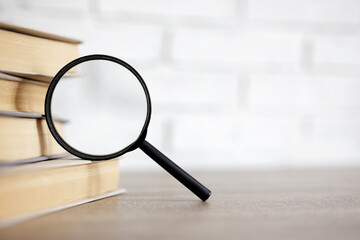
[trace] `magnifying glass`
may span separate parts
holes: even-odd
[[[78,58],[64,66],[54,77],[47,91],[45,102],[45,116],[48,127],[53,137],[65,150],[79,158],[96,161],[100,161],[115,158],[139,148],[163,168],[202,200],[206,201],[211,195],[211,191],[205,187],[145,140],[151,116],[151,101],[148,89],[143,79],[135,69],[125,62],[112,56],[95,54]],[[68,120],[64,132],[54,123],[57,117]],[[75,78],[66,78],[66,73],[75,68],[82,74]]]

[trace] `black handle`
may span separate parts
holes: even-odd
[[[205,201],[211,196],[211,191],[204,186],[186,172],[168,158],[148,142],[146,140],[140,145],[140,149],[150,157],[164,169],[179,181],[203,201]]]

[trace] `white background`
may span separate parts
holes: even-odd
[[[174,1],[168,0],[72,0],[52,1],[0,0],[0,20],[82,39],[81,54],[102,53],[116,56],[132,64],[144,78],[148,85],[153,101],[153,115],[147,139],[182,166],[192,169],[277,168],[327,167],[360,165],[360,0],[191,0]],[[127,155],[122,164],[123,169],[159,169],[156,165],[139,151]]]

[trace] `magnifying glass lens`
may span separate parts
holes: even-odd
[[[80,152],[91,155],[107,155],[115,153],[130,146],[135,141],[136,141],[141,133],[145,123],[147,114],[147,105],[146,96],[142,86],[134,74],[122,65],[110,61],[100,60],[94,60],[81,63],[75,66],[79,75],[75,77],[68,78],[65,73],[58,82],[52,96],[51,109],[51,114],[54,121],[58,118],[65,121],[62,132],[60,129],[56,129],[61,138],[69,145]]]

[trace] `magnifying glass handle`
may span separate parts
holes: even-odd
[[[203,201],[205,201],[211,196],[211,191],[204,186],[190,175],[182,169],[158,150],[148,142],[146,140],[140,145],[140,149],[150,157],[156,162],[164,169],[179,181]]]

